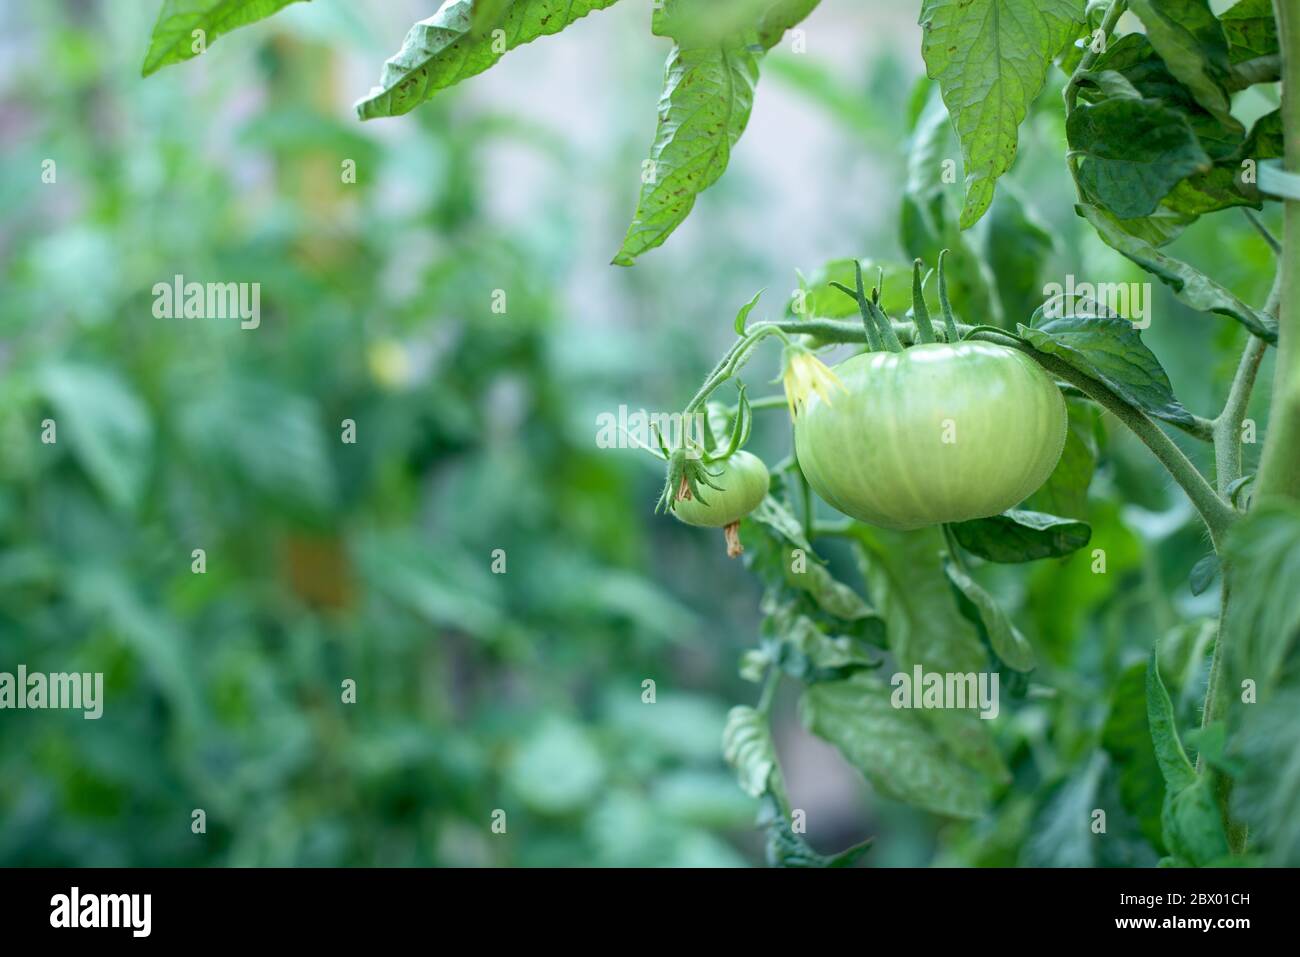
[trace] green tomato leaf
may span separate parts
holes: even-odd
[[[734,331],[739,335],[744,335],[746,322],[750,313],[756,305],[764,290],[760,289],[749,301],[740,308],[734,320],[733,325]]]
[[[1031,671],[1035,666],[1035,658],[1032,647],[1023,635],[1008,618],[990,594],[952,561],[944,560],[944,570],[953,588],[963,615],[985,636],[997,657],[1010,668],[1023,672]]]
[[[1115,98],[1092,104],[1080,103],[1067,121],[1067,137],[1070,148],[1080,154],[1079,182],[1090,197],[1122,219],[1149,215],[1180,181],[1194,173],[1209,170],[1211,161],[1182,113],[1162,105],[1158,100]]]
[[[758,57],[745,40],[731,40],[717,45],[695,48],[673,47],[667,62],[657,130],[647,163],[643,167],[643,184],[633,220],[613,264],[628,266],[641,254],[662,244],[692,210],[696,196],[717,181],[727,166],[732,149],[747,125],[758,75]]]
[[[824,565],[817,563],[815,559],[810,558],[803,566],[803,571],[793,571],[793,561],[787,564],[786,580],[789,584],[808,592],[820,608],[828,614],[846,621],[853,621],[875,617],[875,612],[851,587],[835,579]]]
[[[154,27],[142,69],[142,76],[148,76],[164,66],[192,58],[202,52],[219,37],[237,28],[270,16],[296,0],[164,0]],[[195,35],[195,31],[202,31],[202,43]]]
[[[1232,799],[1234,814],[1248,826],[1252,848],[1265,854],[1269,865],[1292,867],[1300,866],[1300,814],[1295,813],[1300,804],[1300,741],[1295,732],[1295,716],[1300,713],[1300,684],[1294,680],[1270,690],[1267,697],[1251,705],[1236,705],[1236,726],[1229,749],[1230,760],[1241,769],[1235,776]],[[1292,580],[1292,588],[1300,586]]]
[[[1031,212],[1024,200],[1006,183],[993,202],[986,220],[987,226],[981,244],[981,257],[988,265],[994,279],[994,292],[1000,302],[1000,313],[1006,319],[1016,322],[1030,315],[1042,301],[1044,270],[1055,246],[1052,235]],[[954,261],[950,255],[945,261],[946,266]]]
[[[1094,751],[1086,762],[1081,762],[1055,790],[1039,811],[1030,830],[1031,836],[1024,846],[1021,864],[1031,867],[1092,867],[1097,865],[1098,841],[1089,826],[1093,810],[1098,807],[1103,776],[1109,764],[1105,751]]]
[[[963,617],[942,566],[944,540],[939,527],[901,533],[857,524],[854,530],[869,596],[884,622],[888,645],[900,670],[910,673],[918,665],[927,673],[978,673],[988,669],[989,657],[973,625]],[[1009,774],[989,731],[990,722],[980,718],[974,710],[929,709],[919,712],[923,724],[964,764],[979,771],[991,782],[1005,782]]]
[[[553,35],[591,12],[609,7],[617,0],[513,0],[498,25],[505,37],[504,50],[495,44],[491,35],[475,35],[471,0],[448,0],[431,17],[413,24],[397,54],[385,63],[380,83],[354,105],[361,120],[405,114],[440,91],[493,66],[505,52],[546,35]]]
[[[810,565],[820,561],[804,534],[801,523],[774,496],[768,495],[746,518],[766,527],[777,537],[795,548],[802,549],[807,557]]]
[[[1229,855],[1230,851],[1219,809],[1213,794],[1211,779],[1199,777],[1194,783],[1175,794],[1169,793],[1165,800],[1162,817],[1165,844],[1172,854],[1197,867],[1212,865]]]
[[[1211,10],[1207,0],[1130,0],[1130,10],[1142,20],[1148,39],[1174,76],[1186,86],[1205,109],[1228,127],[1239,125],[1230,113],[1231,103],[1226,87],[1229,70],[1228,44],[1222,26]]]
[[[717,45],[752,30],[765,51],[781,41],[785,32],[806,18],[818,4],[820,0],[656,0],[652,17],[652,34],[671,38],[684,48]]]
[[[1225,546],[1225,563],[1231,569],[1232,593],[1226,620],[1227,646],[1232,649],[1233,678],[1254,680],[1261,700],[1283,682],[1300,653],[1300,568],[1300,507],[1280,502],[1261,501],[1232,529]]]
[[[1239,154],[1239,158],[1252,158],[1257,160],[1283,157],[1284,139],[1280,110],[1274,110],[1258,119],[1245,140]]]
[[[1221,15],[1220,20],[1228,46],[1228,60],[1233,65],[1246,61],[1279,53],[1278,35],[1274,13],[1273,0],[1241,0]]]
[[[844,757],[884,794],[933,812],[957,818],[978,818],[987,807],[988,786],[981,776],[960,761],[935,737],[917,711],[894,708],[889,686],[871,674],[860,672],[845,680],[815,684],[805,691],[801,700],[801,717],[810,731],[834,745]]]
[[[820,0],[763,0],[766,8],[759,21],[758,32],[758,40],[765,50],[769,50],[779,43],[787,31],[798,25],[818,6]]]
[[[952,524],[950,527],[962,548],[989,561],[1003,563],[1018,563],[1065,556],[1086,545],[1091,537],[1091,527],[1084,522],[1038,512],[1013,509],[996,516]]]
[[[1067,396],[1068,425],[1065,445],[1057,465],[1047,482],[1024,503],[1025,509],[1075,519],[1085,519],[1088,513],[1088,493],[1100,453],[1100,447],[1104,432],[1100,410],[1091,401]]]
[[[858,307],[852,299],[830,285],[833,280],[853,289],[855,281],[854,259],[840,259],[831,261],[815,271],[807,281],[802,297],[802,310],[799,298],[792,298],[786,307],[786,315],[795,318],[859,318]],[[911,303],[911,266],[893,262],[879,262],[869,259],[860,260],[865,284],[870,288],[876,281],[878,274],[883,273],[883,283],[881,305],[887,313],[896,317],[905,314]],[[937,297],[933,305],[937,309]]]
[[[1057,357],[1073,368],[1105,384],[1128,403],[1166,421],[1177,423],[1191,423],[1195,419],[1174,396],[1167,375],[1156,357],[1146,346],[1132,323],[1124,319],[1109,317],[1068,316],[1048,320],[1035,327],[1019,326],[1019,332],[1034,348]]]
[[[1225,10],[1219,18],[1227,44],[1227,60],[1233,65],[1263,56],[1278,56],[1278,23],[1273,16],[1273,0],[1241,0]]]
[[[788,624],[780,628],[780,637],[767,653],[783,671],[806,684],[822,681],[843,679],[858,670],[879,668],[881,662],[872,660],[861,647],[856,639],[847,635],[833,636],[825,633],[804,615],[798,615]],[[781,617],[788,621],[789,614]]]
[[[1104,242],[1170,287],[1178,299],[1195,310],[1228,316],[1239,322],[1254,334],[1272,343],[1277,343],[1277,323],[1272,317],[1247,305],[1226,289],[1186,263],[1165,255],[1137,237],[1125,232],[1093,206],[1079,204],[1075,210],[1093,225]]]
[[[960,219],[961,229],[969,228],[982,216],[992,202],[995,180],[1009,169],[1016,154],[1018,128],[1035,96],[1042,89],[1051,61],[1078,32],[1083,22],[1083,0],[923,0],[919,22],[925,33],[922,48],[928,76],[937,79],[960,138],[966,176],[966,196]]]
[[[766,718],[754,708],[746,706],[736,706],[729,711],[723,733],[723,751],[725,760],[734,769],[741,788],[745,793],[753,797],[760,797],[767,792],[770,778],[776,767],[775,751]]]
[[[476,37],[482,36],[501,23],[506,12],[515,0],[473,0],[473,5],[471,13],[471,33]]]
[[[1205,592],[1219,575],[1220,567],[1220,561],[1216,554],[1212,553],[1205,556],[1194,565],[1190,573],[1189,580],[1190,589],[1193,595],[1199,595]]]
[[[1159,673],[1157,654],[1154,649],[1147,663],[1146,682],[1147,716],[1155,754],[1169,794],[1177,794],[1192,785],[1198,779],[1195,770],[1188,758],[1178,737],[1173,706]]]
[[[774,797],[768,796],[760,812],[759,824],[767,826],[766,858],[769,866],[785,868],[840,868],[850,866],[869,850],[874,840],[869,839],[835,855],[827,856],[815,852],[800,835],[794,833],[789,822]]]
[[[1147,662],[1138,660],[1122,671],[1115,682],[1110,697],[1108,713],[1102,731],[1101,746],[1109,753],[1118,772],[1119,793],[1125,808],[1138,822],[1144,836],[1159,850],[1164,851],[1161,817],[1165,791],[1163,780],[1155,754],[1147,715],[1146,688]]]
[[[132,510],[140,503],[150,475],[154,433],[150,411],[126,381],[107,368],[80,363],[60,363],[41,368],[36,377],[42,395],[52,408],[57,429],[66,440],[78,464],[108,502],[119,509]]]
[[[909,670],[919,663],[926,672],[981,672],[988,659],[972,626],[961,616],[942,568],[943,537],[939,527],[901,533],[857,524],[853,532],[858,541],[868,593],[886,625],[890,648],[901,670]]]
[[[1197,214],[1175,210],[1166,201],[1150,216],[1122,219],[1107,210],[1095,207],[1098,216],[1108,222],[1118,231],[1134,237],[1142,243],[1152,247],[1158,247],[1168,244],[1178,237],[1187,226],[1196,221]]]

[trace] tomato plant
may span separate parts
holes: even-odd
[[[898,186],[898,245],[911,265],[911,298],[898,294],[909,268],[889,258],[867,290],[860,249],[805,277],[780,318],[749,323],[757,296],[735,316],[736,338],[683,407],[684,417],[718,411],[731,437],[652,450],[668,467],[661,503],[685,523],[725,527],[763,589],[764,640],[742,660],[741,675],[761,686],[756,703],[732,710],[722,745],[743,789],[761,802],[773,862],[831,866],[849,858],[816,854],[799,836],[770,725],[778,688],[794,683],[806,728],[828,741],[882,793],[979,831],[997,807],[1014,824],[1019,781],[1052,779],[1051,809],[1091,807],[1107,780],[1109,811],[1135,833],[1129,862],[1195,865],[1300,861],[1300,742],[1289,719],[1300,696],[1300,186],[1300,21],[1291,0],[1241,0],[1230,6],[1192,0],[919,0],[917,14],[926,75],[909,102],[908,178]],[[627,267],[668,238],[724,170],[747,125],[766,57],[819,6],[817,0],[665,0],[651,15],[651,32],[671,42],[656,126],[633,215],[612,262]],[[1057,576],[1101,576],[1124,542],[1116,512],[1090,508],[1102,434],[1138,441],[1185,497],[1205,555],[1187,572],[1192,595],[1219,583],[1219,612],[1128,662],[1107,662],[1105,686],[1080,688],[1049,639],[1062,597],[1040,584]],[[412,30],[356,110],[364,120],[409,112],[444,88],[491,67],[503,54],[614,3],[450,0]],[[1059,138],[1075,214],[1096,246],[1129,271],[1074,295],[1024,281],[1026,261],[1040,267],[1054,243],[1025,198],[1002,183],[1023,147],[1050,152]],[[1239,347],[1235,373],[1214,414],[1198,414],[1179,398],[1129,299],[1108,294],[1137,275]],[[1257,302],[1179,255],[1179,237],[1243,216],[1271,252],[1272,291]],[[889,675],[997,676],[1008,697],[1000,717],[965,705],[901,706],[877,668]],[[144,71],[186,58],[189,29],[206,25],[212,38],[285,5],[243,3],[238,18],[166,0]],[[1072,694],[1105,704],[1073,748],[1086,755],[1067,776],[1037,754],[1043,742],[1041,699]],[[793,452],[769,470],[745,449],[754,412],[786,408],[792,417]],[[783,393],[748,400],[743,375],[768,341],[781,344]],[[1274,382],[1257,465],[1243,450],[1252,391],[1267,357]],[[1020,143],[1020,126],[1036,110],[1058,135]],[[827,556],[840,547],[857,559],[860,583]],[[1064,814],[1057,825],[1074,842],[1087,823]],[[1285,231],[1279,239],[1261,214],[1280,204]],[[947,191],[957,158],[963,174],[957,208]],[[1031,593],[1036,605],[1007,611],[1008,595]],[[831,349],[855,353],[832,367],[819,357]],[[1176,698],[1200,696],[1195,721]],[[734,407],[720,404],[728,384],[740,387]]]

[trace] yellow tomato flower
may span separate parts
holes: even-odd
[[[785,350],[782,379],[792,420],[814,392],[828,404],[832,403],[831,393],[833,389],[846,390],[843,384],[836,374],[810,351],[800,346],[791,345]]]

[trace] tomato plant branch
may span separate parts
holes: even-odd
[[[1243,214],[1270,247],[1275,255],[1281,254],[1282,249],[1281,244],[1259,217],[1255,211],[1246,207],[1242,207]]]
[[[1087,48],[1069,79],[1063,92],[1067,119],[1073,111],[1077,102],[1079,88],[1086,73],[1090,70],[1107,43],[1117,24],[1127,7],[1127,0],[1114,0],[1107,9],[1099,28],[1101,42],[1099,51],[1095,39],[1088,41]],[[1068,165],[1080,199],[1084,199],[1082,189],[1078,181],[1078,155],[1072,152],[1068,156]]]
[[[1220,494],[1227,495],[1229,486],[1241,476],[1241,433],[1251,393],[1267,344],[1263,339],[1251,336],[1241,356],[1224,409],[1213,422],[1216,469],[1216,483]]]
[[[751,331],[774,326],[788,334],[806,334],[826,343],[847,344],[867,344],[867,336],[862,325],[841,320],[815,319],[811,320],[784,320],[754,324]],[[1208,442],[1212,440],[1213,420],[1193,415],[1190,422],[1169,423],[1192,437]],[[912,323],[894,320],[892,324],[893,331],[904,345],[912,345],[917,342],[915,329]],[[754,401],[751,407],[755,409],[784,407],[786,401],[778,395]],[[970,334],[976,326],[954,323],[952,338],[957,339]],[[1010,337],[998,341],[1016,348],[1024,348],[1020,341]]]

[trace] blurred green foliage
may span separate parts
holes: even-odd
[[[670,408],[687,397],[731,333],[730,315],[755,289],[848,255],[905,263],[912,242],[954,245],[949,235],[906,235],[907,135],[928,99],[887,42],[845,75],[812,59],[772,53],[768,84],[828,127],[833,147],[806,179],[827,223],[803,262],[772,261],[782,223],[764,217],[752,165],[736,162],[671,245],[593,293],[575,262],[589,251],[577,205],[588,173],[625,194],[650,131],[612,126],[597,155],[579,154],[566,129],[446,92],[391,127],[360,126],[349,115],[346,50],[369,36],[358,15],[323,2],[319,35],[284,17],[223,40],[218,52],[141,81],[138,66],[154,12],[63,0],[6,13],[8,42],[29,51],[3,67],[0,278],[0,669],[104,671],[105,717],[50,711],[0,714],[0,864],[537,865],[731,865],[762,861],[757,802],[742,794],[719,754],[727,707],[757,694],[735,674],[739,653],[757,641],[760,585],[723,557],[720,539],[650,514],[660,475],[636,454],[596,448],[593,416],[637,395]],[[1078,411],[1076,454],[1097,468],[1089,493],[1063,494],[1053,510],[1089,521],[1108,568],[1096,575],[1090,550],[1029,566],[976,569],[1040,654],[1033,688],[996,724],[1009,777],[980,821],[951,824],[870,792],[799,726],[792,696],[779,697],[777,738],[794,804],[810,808],[808,841],[826,853],[875,833],[867,864],[1154,864],[1160,797],[1143,791],[1142,664],[1157,636],[1175,712],[1191,727],[1204,690],[1214,594],[1191,595],[1186,576],[1209,549],[1192,512],[1142,445]],[[980,227],[959,239],[963,320],[1014,323],[1046,278],[1072,273],[1144,280],[1074,217],[1055,74],[1021,131],[1020,158]],[[1244,333],[1235,325],[1189,312],[1159,287],[1149,341],[1186,406],[1208,416],[1221,403]],[[1262,240],[1228,214],[1190,228],[1171,249],[1258,304],[1272,278]],[[262,283],[262,325],[154,318],[150,289],[180,273],[193,280]],[[503,145],[544,169],[540,216],[507,227],[493,208],[492,156]],[[788,451],[788,422],[779,408],[758,425],[754,445],[775,461]],[[1029,210],[1036,219],[1029,251],[999,244],[998,223],[1020,224]],[[835,576],[869,592],[846,547],[824,546]],[[1111,806],[1111,841],[1090,840],[1086,809]],[[851,194],[864,155],[871,163],[865,197]],[[356,160],[356,184],[340,182],[340,157]],[[206,809],[208,834],[191,834],[192,809]],[[761,94],[746,142],[761,143]],[[916,28],[890,20],[887,27],[913,45]],[[57,183],[40,183],[44,159],[57,161]],[[190,572],[194,548],[206,550],[206,574]],[[339,700],[347,678],[357,681],[357,704]],[[41,442],[44,419],[57,422],[58,442]],[[621,226],[613,216],[601,247],[613,248]],[[340,441],[344,419],[356,422],[357,443]],[[494,810],[507,811],[507,833],[491,831]],[[507,314],[491,311],[495,289],[507,293]],[[494,549],[505,550],[506,574],[492,573]],[[1268,396],[1267,364],[1252,410]]]

